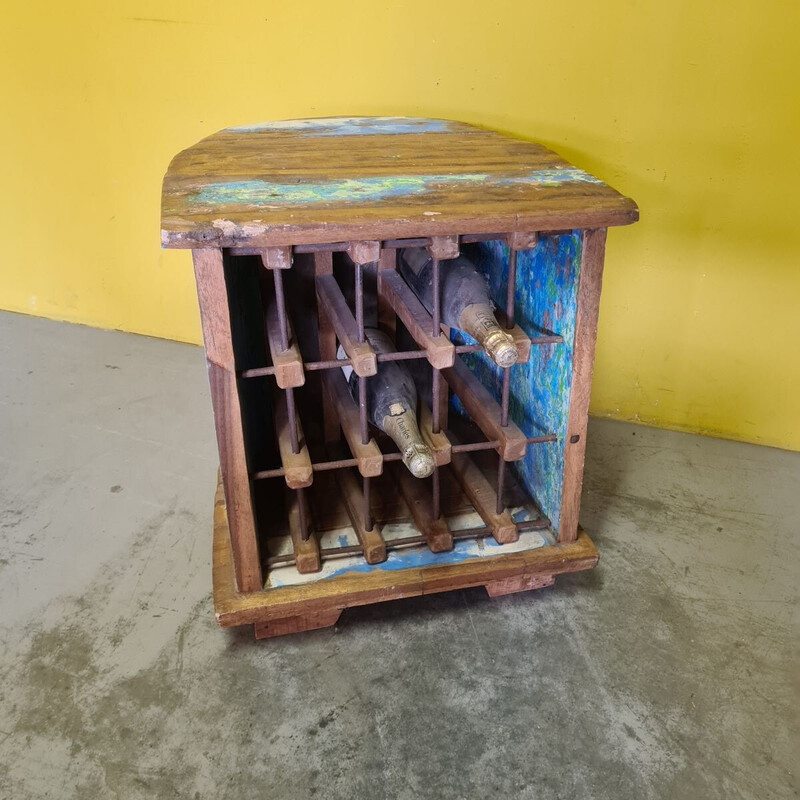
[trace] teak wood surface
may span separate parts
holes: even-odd
[[[369,573],[356,572],[309,583],[245,593],[237,592],[233,577],[232,559],[224,494],[219,485],[215,499],[212,573],[214,607],[217,620],[222,627],[255,624],[257,638],[306,630],[335,624],[342,609],[355,606],[481,585],[493,596],[551,585],[553,576],[593,568],[598,560],[598,554],[590,538],[581,529],[576,541],[490,557],[470,559],[455,563],[391,570],[377,570]]]
[[[206,138],[178,154],[169,165],[162,190],[162,242],[165,247],[188,248],[284,245],[481,233],[533,232],[544,230],[602,227],[632,223],[639,217],[636,203],[541,145],[455,121],[416,118],[361,117],[294,120],[228,128]]]

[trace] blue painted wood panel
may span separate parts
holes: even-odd
[[[518,252],[516,280],[515,321],[531,336],[550,330],[564,337],[564,344],[533,345],[528,363],[512,366],[509,411],[511,419],[529,436],[556,432],[558,441],[530,445],[525,458],[513,464],[515,472],[554,527],[558,529],[562,492],[564,451],[572,372],[572,357],[581,249],[580,230],[564,234],[540,237],[535,249]],[[498,306],[504,307],[508,269],[508,246],[500,241],[482,243],[471,253],[488,279],[491,297]],[[501,371],[483,352],[462,356],[465,362],[499,401],[501,390]],[[472,338],[457,332],[453,337],[454,341],[472,343]],[[465,411],[456,400],[452,406],[459,414]]]

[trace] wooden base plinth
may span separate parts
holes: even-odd
[[[482,585],[492,597],[552,585],[556,575],[590,569],[598,562],[598,553],[588,535],[580,529],[576,541],[490,557],[470,558],[460,562],[387,570],[378,568],[369,572],[353,572],[302,584],[242,593],[236,591],[227,514],[223,491],[218,486],[214,515],[213,560],[213,598],[217,621],[222,627],[254,624],[256,638],[265,638],[335,625],[342,610],[349,607]]]

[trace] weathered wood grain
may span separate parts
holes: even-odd
[[[575,541],[578,530],[578,523],[585,457],[587,424],[596,339],[606,236],[606,229],[586,230],[583,234],[574,337],[571,388],[566,433],[564,441],[564,467],[561,506],[558,529],[558,541],[563,542]]]
[[[279,390],[274,393],[274,411],[275,431],[278,443],[280,457],[286,484],[290,489],[304,488],[310,486],[313,481],[313,471],[310,456],[299,416],[296,421],[297,434],[299,450],[296,454],[292,452],[290,425],[285,391]]]
[[[229,527],[237,587],[242,592],[253,592],[261,589],[263,585],[255,519],[250,489],[250,482],[245,452],[240,404],[236,379],[228,305],[221,250],[193,251],[193,258],[203,334],[222,479],[229,515]]]
[[[368,341],[358,342],[358,329],[355,320],[336,280],[333,275],[317,275],[316,282],[317,302],[320,315],[325,317],[333,329],[347,357],[351,360],[353,369],[356,375],[366,377],[375,375],[377,371],[377,361],[375,352]]]
[[[275,372],[275,378],[278,386],[283,389],[303,386],[305,382],[305,376],[302,359],[291,320],[287,312],[287,323],[289,330],[289,347],[284,351],[281,346],[281,333],[276,301],[273,297],[267,306],[265,321],[268,345]]]
[[[214,609],[218,623],[223,626],[232,626],[320,614],[349,607],[419,595],[481,585],[518,576],[550,576],[590,569],[597,564],[598,554],[590,538],[581,530],[575,542],[543,547],[522,552],[426,567],[347,574],[320,581],[244,594],[237,592],[234,579],[225,503],[222,491],[218,488],[215,507],[212,569]]]
[[[371,564],[378,563],[385,561],[387,556],[386,545],[381,535],[377,525],[373,525],[373,530],[367,531],[364,526],[364,497],[358,481],[350,469],[336,470],[336,477],[350,522],[363,549],[363,554],[366,561]]]
[[[348,389],[346,381],[340,370],[328,370],[321,378],[324,393],[328,398],[334,410],[351,452],[359,463],[359,471],[363,477],[375,477],[381,474],[383,469],[383,457],[374,439],[370,438],[366,444],[362,444],[360,431],[359,410]]]
[[[396,479],[399,490],[408,508],[415,526],[425,536],[429,549],[433,552],[441,552],[453,550],[453,538],[445,520],[441,515],[437,518],[433,516],[433,502],[431,494],[427,489],[424,481],[413,477],[405,468],[394,465],[393,473]]]
[[[300,503],[305,501],[299,492],[287,489],[287,502],[289,530],[294,551],[296,570],[301,573],[311,573],[319,571],[321,567],[321,560],[318,540],[312,531],[304,541],[302,537],[303,533],[300,523]],[[306,507],[305,519],[310,519],[309,509]]]
[[[174,158],[164,179],[162,198],[162,241],[165,247],[260,247],[335,241],[374,241],[401,237],[442,236],[459,234],[521,232],[628,224],[639,217],[635,203],[539,144],[446,120],[410,119],[403,125],[377,118],[362,118],[360,134],[355,136],[352,120],[308,120],[223,130],[195,144]]]
[[[526,436],[515,423],[509,420],[506,426],[501,425],[501,407],[487,389],[460,359],[457,359],[453,367],[442,371],[442,375],[458,397],[472,419],[489,441],[499,440],[497,451],[505,461],[515,461],[524,457],[527,445]]]
[[[431,412],[425,404],[420,401],[419,408],[418,423],[423,440],[432,451],[434,458],[434,463],[438,466],[443,466],[451,462],[451,443],[443,431],[443,425],[439,433],[433,433]],[[437,375],[433,377],[436,379]]]
[[[508,512],[504,509],[501,514],[496,513],[496,493],[475,463],[467,454],[453,454],[450,467],[466,495],[487,526],[491,529],[493,537],[500,544],[516,541],[518,537],[516,526]]]
[[[438,369],[452,366],[455,359],[455,347],[441,332],[436,338],[431,336],[432,321],[430,315],[399,274],[390,270],[379,270],[378,293],[392,309],[405,325],[411,335],[420,347],[426,351],[429,364]]]

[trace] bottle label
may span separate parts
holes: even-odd
[[[488,333],[499,328],[498,322],[491,310],[487,307],[478,307],[474,316],[476,327]]]

